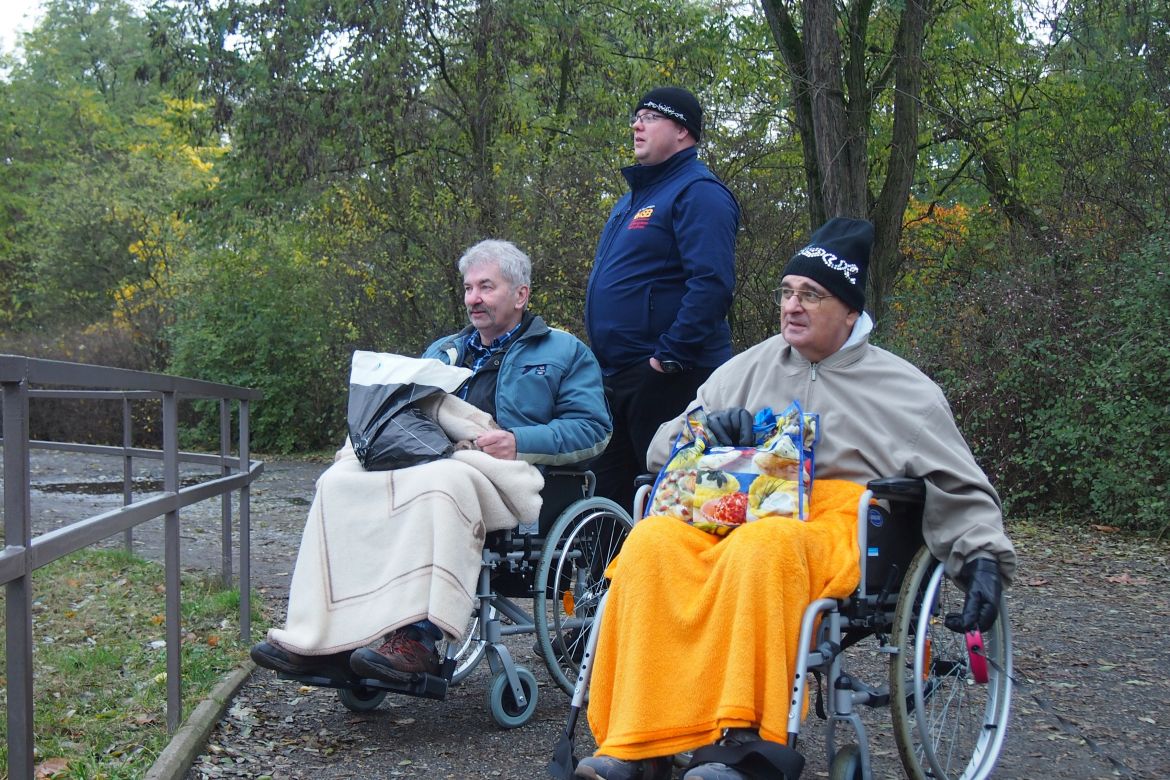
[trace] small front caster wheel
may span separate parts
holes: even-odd
[[[525,706],[520,707],[508,682],[507,675],[503,672],[496,675],[488,692],[488,702],[492,717],[499,726],[506,729],[516,728],[525,725],[535,713],[538,699],[538,689],[536,680],[533,674],[523,667],[517,667],[516,672],[526,701]]]

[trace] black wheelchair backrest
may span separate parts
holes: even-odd
[[[866,562],[864,589],[869,594],[896,592],[913,556],[923,546],[922,513],[926,482],[919,478],[893,477],[869,481],[867,486],[875,498],[885,503],[871,505],[868,510],[865,549],[861,550]]]

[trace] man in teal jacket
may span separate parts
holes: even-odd
[[[467,251],[458,266],[464,277],[465,303],[471,323],[461,331],[435,341],[421,356],[468,368],[476,372],[457,394],[494,417],[503,430],[481,436],[480,448],[497,457],[517,458],[539,465],[561,465],[586,461],[601,453],[608,441],[612,422],[601,389],[601,371],[592,353],[577,337],[549,326],[541,318],[527,311],[530,265],[527,257],[508,241],[484,241]]]
[[[541,466],[559,466],[590,460],[604,451],[613,427],[602,389],[602,373],[592,353],[576,336],[548,326],[541,318],[527,311],[531,272],[530,258],[509,241],[485,240],[468,249],[457,264],[464,280],[464,301],[471,324],[463,330],[435,341],[421,356],[468,368],[475,372],[457,392],[465,400],[493,416],[501,428],[481,434],[474,444],[483,452],[502,459],[518,459]],[[418,673],[438,674],[440,661],[435,647],[443,632],[426,620],[388,633],[381,647],[323,656],[299,656],[266,641],[252,647],[251,656],[258,665],[292,674],[316,674],[337,678],[409,681]]]

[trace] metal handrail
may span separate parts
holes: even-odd
[[[4,516],[4,546],[0,554],[0,583],[5,585],[8,777],[31,780],[34,776],[32,627],[33,571],[61,557],[123,532],[129,549],[133,527],[159,517],[164,517],[165,632],[167,659],[167,727],[173,733],[182,722],[181,679],[180,545],[179,514],[182,508],[220,495],[224,583],[231,587],[232,535],[231,493],[239,491],[240,639],[250,641],[250,486],[263,472],[263,463],[249,459],[249,403],[263,398],[258,390],[161,374],[0,354],[0,387],[2,391]],[[30,449],[46,449],[114,456],[123,458],[123,506],[32,536]],[[31,440],[29,434],[29,402],[38,398],[82,398],[122,402],[123,441],[121,446]],[[178,450],[178,402],[182,399],[215,399],[219,401],[221,447],[218,455]],[[159,450],[132,447],[130,403],[143,400],[161,401],[163,448]],[[135,502],[132,492],[133,458],[162,459],[163,491]],[[193,486],[180,488],[179,463],[194,463],[220,467],[221,476]],[[238,457],[230,457],[232,403],[238,407]]]

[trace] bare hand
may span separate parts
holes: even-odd
[[[516,438],[511,432],[504,430],[492,430],[481,434],[476,439],[476,445],[481,451],[500,459],[511,460],[516,458]]]
[[[655,357],[650,357],[649,362],[652,369],[660,373],[665,373],[662,366],[661,362]]]

